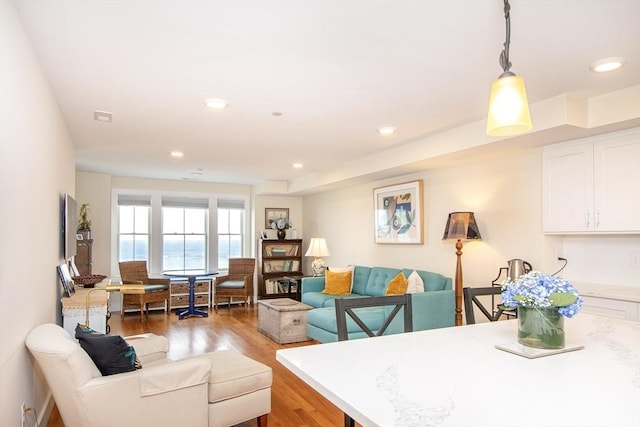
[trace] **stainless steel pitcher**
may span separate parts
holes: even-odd
[[[533,269],[532,268],[531,264],[523,260],[519,259],[512,259],[508,261],[507,280],[512,281],[523,275],[529,272]]]

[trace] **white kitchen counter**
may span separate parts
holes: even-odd
[[[615,299],[615,300],[628,301],[640,303],[640,287],[623,286],[615,285],[608,285],[591,283],[577,282],[571,282],[573,285],[580,293],[582,295],[600,298]]]
[[[278,350],[275,355],[277,360],[364,427],[422,427],[426,426],[453,427],[469,426],[522,427],[565,427],[640,426],[640,323],[580,313],[573,318],[565,320],[568,344],[584,345],[584,349],[534,359],[530,359],[496,349],[495,344],[516,343],[517,320],[502,321]]]
[[[640,287],[636,287],[578,282],[571,282],[579,292],[583,300],[583,312],[636,321],[640,321]]]

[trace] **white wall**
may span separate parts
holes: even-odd
[[[470,159],[464,164],[350,187],[306,197],[303,202],[305,234],[325,236],[332,256],[324,259],[328,265],[342,266],[352,264],[415,268],[435,271],[454,278],[456,259],[454,241],[441,241],[448,213],[455,211],[474,211],[483,240],[464,242],[462,261],[464,286],[489,286],[509,259],[520,258],[530,262],[535,269],[549,273],[557,271],[563,264],[555,259],[559,254],[569,259],[569,265],[562,275],[570,280],[640,287],[640,270],[629,268],[630,251],[640,246],[640,236],[610,236],[576,237],[546,236],[542,234],[541,193],[541,148],[531,148],[512,154],[481,160]],[[373,235],[373,189],[382,186],[416,180],[424,180],[424,245],[375,245]],[[306,260],[305,267],[309,271],[311,260]],[[623,262],[613,262],[616,257],[623,258]],[[613,270],[625,262],[626,267]]]
[[[56,266],[63,261],[61,230],[62,194],[67,193],[74,194],[74,148],[52,92],[25,34],[12,2],[2,1],[0,7],[0,300],[4,302],[0,314],[0,426],[20,426],[20,406],[22,402],[38,411],[38,415],[44,415],[48,389],[37,371],[24,345],[25,337],[32,328],[41,323],[56,322],[60,308],[59,298],[61,288],[57,279]]]

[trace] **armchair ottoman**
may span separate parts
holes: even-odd
[[[165,337],[149,334],[124,338],[134,348],[143,368],[130,372],[103,376],[87,353],[63,328],[54,324],[44,324],[34,328],[27,336],[25,344],[39,365],[51,390],[65,426],[106,426],[179,425],[225,427],[256,418],[259,426],[266,426],[271,404],[272,368],[232,351],[218,351],[174,361],[166,358],[169,343]]]

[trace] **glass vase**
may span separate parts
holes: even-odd
[[[277,236],[279,240],[282,240],[286,238],[286,230],[284,229],[277,229]]]
[[[518,342],[526,346],[544,349],[563,349],[565,345],[564,318],[559,312],[557,307],[552,307],[544,308],[519,306],[517,311],[518,319]]]

